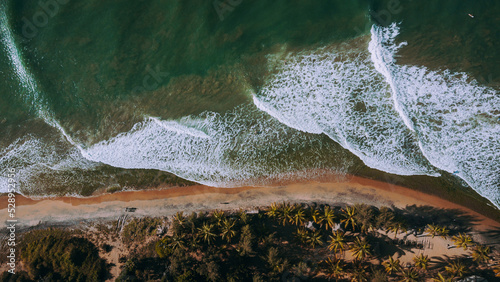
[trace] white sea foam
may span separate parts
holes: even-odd
[[[14,42],[4,9],[0,15],[1,37],[17,77],[23,89],[21,96],[26,105],[49,125],[56,129],[74,149],[68,151],[65,144],[56,144],[58,140],[46,140],[31,136],[26,136],[12,144],[1,155],[0,168],[15,167],[24,191],[41,195],[49,193],[46,185],[38,185],[41,177],[48,183],[58,182],[58,185],[71,187],[86,180],[93,183],[97,181],[80,177],[72,171],[79,168],[84,171],[91,166],[97,166],[100,162],[122,168],[156,169],[171,172],[187,179],[214,186],[228,186],[252,184],[244,180],[255,179],[275,178],[284,173],[305,168],[301,162],[293,162],[284,156],[284,151],[292,147],[296,154],[300,155],[299,149],[318,141],[317,137],[310,138],[273,120],[261,113],[257,113],[257,118],[247,116],[239,109],[232,113],[223,116],[213,113],[207,113],[199,117],[186,117],[179,120],[169,121],[151,117],[135,125],[132,130],[109,140],[101,142],[89,148],[85,148],[73,139],[55,118],[51,109],[26,65]],[[329,160],[319,158],[305,161],[312,167],[327,169],[336,169],[325,166]],[[345,171],[349,166],[350,162],[338,163],[338,170]]]
[[[199,138],[210,138],[206,133],[198,129],[192,128],[182,124],[176,121],[169,121],[161,120],[160,118],[156,117],[149,117],[149,119],[153,121],[157,124],[169,131],[184,135],[191,135],[192,137]]]
[[[254,96],[254,103],[260,109],[268,113],[284,124],[302,131],[312,133],[324,133],[360,158],[367,166],[388,172],[403,175],[425,174],[438,175],[434,167],[458,175],[480,194],[500,207],[500,106],[500,95],[494,89],[481,86],[462,73],[430,71],[423,67],[396,65],[395,53],[407,42],[396,44],[395,40],[400,31],[394,23],[389,28],[372,27],[368,52],[353,47],[350,51],[328,50],[324,48],[289,55],[286,61],[270,79],[260,93]]]
[[[222,115],[214,113],[206,113],[198,117],[188,117],[175,121],[168,121],[168,126],[156,119],[148,118],[134,126],[130,131],[94,145],[84,150],[91,160],[127,169],[137,168],[158,169],[173,173],[186,179],[213,186],[223,187],[250,184],[257,184],[255,179],[267,179],[275,177],[280,174],[304,168],[304,164],[288,158],[286,152],[292,147],[296,154],[301,155],[300,149],[319,139],[308,136],[283,125],[266,115],[253,109],[238,108],[232,112]],[[327,161],[323,158],[312,159],[311,167],[324,168]],[[347,169],[348,163],[338,165],[339,170]],[[327,149],[327,145],[322,149]]]
[[[370,49],[375,64],[391,86],[393,99],[400,108],[399,113],[416,132],[422,151],[431,164],[441,169],[457,175],[463,179],[481,195],[487,198],[500,208],[500,93],[492,88],[481,86],[464,73],[455,73],[448,71],[431,71],[424,67],[414,66],[401,66],[396,64],[389,58],[394,56],[398,48],[393,42],[399,31],[395,24],[388,28],[372,27],[372,43]]]
[[[410,130],[414,131],[414,127],[412,123],[409,119],[402,106],[397,98],[398,86],[395,82],[390,74],[389,66],[394,65],[396,61],[394,57],[395,53],[402,47],[408,43],[406,42],[402,42],[398,44],[395,43],[395,39],[399,33],[399,29],[395,27],[397,23],[393,23],[391,27],[385,29],[377,28],[374,24],[371,29],[372,40],[370,41],[368,49],[371,54],[371,58],[376,70],[384,76],[388,84],[390,85],[394,108],[398,113],[404,123]]]
[[[394,109],[388,85],[384,81],[384,77],[378,73],[370,59],[369,53],[352,45],[351,51],[322,49],[289,55],[287,61],[254,98],[255,105],[288,126],[309,133],[324,133],[357,156],[368,166],[388,172],[403,175],[412,175],[419,174],[436,175],[435,171],[428,163],[419,151],[417,141],[412,133],[398,117],[398,113]]]
[[[24,136],[0,152],[0,167],[4,176],[8,167],[15,167],[25,190],[40,195],[50,193],[48,183],[69,186],[92,181],[78,172],[95,169],[100,162],[122,168],[157,169],[170,172],[189,180],[218,187],[253,184],[248,179],[269,179],[294,174],[307,168],[331,169],[346,172],[352,163],[345,159],[334,167],[330,164],[327,155],[339,153],[332,145],[321,143],[317,135],[323,133],[359,157],[366,165],[386,172],[404,175],[426,174],[437,175],[436,168],[457,174],[479,193],[500,207],[500,96],[498,92],[470,81],[465,74],[430,71],[422,67],[396,65],[395,54],[406,43],[396,44],[395,39],[399,32],[396,24],[388,28],[372,27],[369,48],[350,46],[350,50],[325,48],[288,55],[287,63],[282,65],[258,94],[253,95],[254,105],[263,112],[247,108],[238,108],[228,114],[205,113],[199,116],[167,121],[151,117],[135,125],[132,130],[84,149],[56,120],[17,48],[10,30],[5,9],[0,9],[0,40],[23,90],[22,99],[45,122],[58,130],[73,147],[68,150],[68,143],[31,136]],[[1,189],[6,189],[7,178],[3,177],[0,181]],[[41,185],[40,178],[52,179]],[[305,150],[317,146],[318,150]]]
[[[89,184],[94,180],[80,175],[82,170],[90,170],[95,169],[98,165],[82,157],[78,150],[69,148],[62,142],[44,140],[30,135],[18,139],[0,152],[0,171],[1,175],[8,175],[8,169],[15,168],[15,179],[17,183],[18,192],[42,195],[46,195],[49,191],[51,186],[55,184],[64,186],[65,182],[70,189],[78,183],[85,183]],[[0,191],[5,193],[7,186],[1,185]],[[5,178],[0,181],[8,181]],[[41,178],[46,181],[40,181]]]

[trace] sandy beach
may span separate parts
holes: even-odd
[[[262,187],[216,188],[198,185],[157,190],[129,191],[84,198],[63,197],[48,199],[32,199],[22,196],[16,196],[16,219],[21,230],[28,230],[32,227],[37,228],[45,228],[51,226],[80,226],[84,231],[95,224],[117,220],[127,215],[128,221],[133,217],[164,217],[173,215],[180,210],[186,213],[218,209],[225,210],[251,210],[277,202],[283,201],[308,203],[312,202],[343,206],[349,204],[363,203],[375,206],[389,206],[400,209],[409,214],[421,213],[423,215],[441,219],[448,223],[464,224],[471,227],[469,233],[476,242],[492,246],[498,244],[497,232],[500,228],[500,221],[489,218],[470,209],[438,197],[400,186],[359,177],[351,177],[343,182],[317,182],[297,183],[278,186]],[[395,255],[404,264],[412,263],[414,255],[423,254],[436,258],[445,255],[450,257],[457,256],[468,256],[468,252],[460,248],[447,248],[454,243],[448,238],[414,236],[411,232],[398,234],[397,239],[414,241],[424,245],[423,249],[409,249]],[[100,252],[102,256],[113,264],[111,271],[113,277],[118,277],[122,264],[118,257],[127,255],[129,250],[121,241],[107,238],[96,240],[112,245],[114,250],[109,253]],[[7,220],[6,197],[2,197],[0,207],[0,219]],[[125,208],[136,208],[135,212],[126,212]],[[386,234],[392,238],[393,234]],[[7,269],[3,266],[2,271]]]
[[[84,198],[62,197],[35,200],[21,196],[16,197],[16,217],[20,227],[26,227],[39,225],[76,224],[80,221],[99,219],[113,220],[124,214],[127,207],[133,207],[137,209],[128,215],[136,217],[153,216],[169,216],[181,211],[187,212],[217,209],[251,209],[261,206],[265,206],[275,202],[287,201],[292,202],[314,202],[338,205],[361,203],[377,206],[393,206],[402,209],[411,205],[458,210],[473,217],[477,230],[484,230],[490,228],[500,228],[498,218],[494,219],[486,217],[470,209],[438,197],[407,188],[386,183],[357,177],[352,177],[344,182],[314,182],[289,184],[280,186],[262,187],[216,188],[200,185],[172,188],[160,190],[129,191]],[[7,221],[7,202],[5,196],[0,201],[0,220]]]

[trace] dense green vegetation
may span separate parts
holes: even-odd
[[[137,218],[133,219],[123,228],[122,233],[122,242],[128,245],[134,241],[141,242],[145,240],[149,236],[153,236],[156,232],[156,227],[161,224],[162,220],[158,218],[151,218],[148,217],[144,218]]]
[[[91,242],[84,238],[78,237],[74,234],[70,232],[58,229],[49,229],[33,231],[28,233],[23,236],[19,249],[20,257],[28,273],[22,272],[15,275],[3,273],[1,281],[101,281],[105,280],[108,274],[106,262],[99,257],[98,250]]]
[[[168,233],[155,243],[156,256],[139,259],[130,256],[117,281],[278,281],[295,278],[314,280],[359,281],[420,281],[424,279],[442,278],[448,282],[473,273],[488,277],[496,275],[485,265],[491,256],[491,248],[473,243],[471,237],[465,233],[472,226],[471,218],[459,212],[425,207],[410,207],[402,210],[383,207],[379,209],[371,206],[363,205],[348,206],[343,208],[324,205],[305,205],[282,203],[273,205],[257,213],[215,211],[209,214],[202,213],[186,215],[180,212],[174,216]],[[393,255],[398,251],[423,248],[416,243],[397,239],[396,235],[405,233],[451,238],[457,247],[464,248],[472,252],[471,258],[444,258],[440,261],[422,254],[414,256],[412,265],[404,265]],[[452,215],[455,220],[450,222]]]
[[[454,281],[472,274],[479,275],[493,281],[495,276],[500,277],[500,268],[496,269],[491,266],[493,258],[499,254],[492,247],[474,243],[470,231],[475,219],[457,210],[410,206],[403,209],[383,207],[379,208],[361,204],[343,207],[309,204],[276,203],[264,209],[252,211],[219,211],[194,213],[186,215],[180,211],[171,218],[132,218],[122,229],[115,221],[110,229],[98,223],[89,234],[53,229],[28,232],[22,236],[19,251],[23,266],[15,276],[5,273],[0,277],[2,281],[102,281],[109,277],[106,262],[99,257],[98,249],[87,238],[91,238],[106,253],[113,249],[99,235],[107,233],[114,243],[118,242],[111,233],[120,235],[125,251],[119,262],[121,272],[115,281],[279,281],[297,279],[319,281],[331,280],[340,281],[419,281],[435,279],[434,281]],[[415,250],[425,248],[421,243],[407,239],[410,234],[433,238],[437,236],[449,239],[452,247],[466,250],[467,255],[434,257]],[[411,263],[403,263],[397,254],[415,252]]]

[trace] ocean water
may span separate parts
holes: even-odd
[[[96,190],[119,185],[126,188],[154,179],[172,180],[173,175],[185,180],[218,187],[270,184],[277,181],[307,179],[335,175],[339,180],[367,168],[386,173],[405,176],[453,177],[500,207],[500,116],[499,71],[500,5],[498,1],[338,1],[240,1],[74,1],[70,0],[14,1],[2,0],[0,6],[0,172],[0,185],[5,191],[7,169],[15,167],[21,193],[36,196],[61,195],[86,196]]]

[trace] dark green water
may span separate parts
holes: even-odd
[[[79,1],[73,0],[3,1],[1,5],[0,106],[0,168],[17,167],[23,194],[87,194],[110,185],[133,186],[145,179],[175,181],[171,173],[188,180],[215,186],[258,185],[281,179],[310,178],[333,173],[340,175],[370,168],[399,175],[424,175],[456,178],[494,202],[499,196],[500,106],[498,102],[500,6],[499,1],[301,1]],[[395,52],[391,47],[400,42],[408,42]],[[385,59],[376,59],[377,54],[386,54]],[[388,36],[397,29],[399,36]]]

